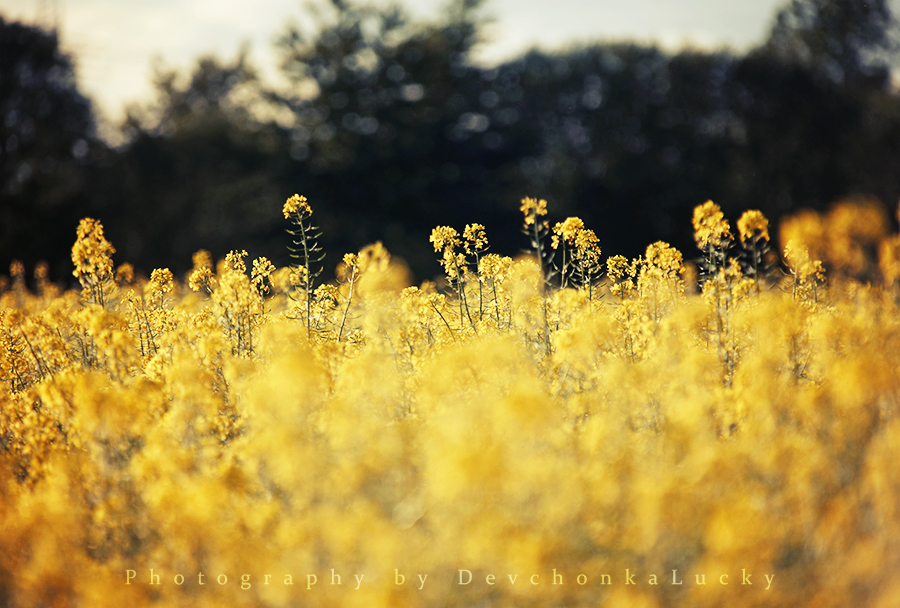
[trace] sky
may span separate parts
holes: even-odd
[[[226,59],[234,58],[242,44],[249,44],[251,61],[261,68],[276,65],[272,42],[290,20],[301,24],[309,22],[308,0],[231,0],[0,0],[0,16],[29,23],[59,23],[62,47],[75,56],[79,84],[107,120],[115,123],[122,118],[126,104],[146,102],[152,90],[150,82],[154,60],[169,68],[188,69],[199,56],[212,53]],[[740,53],[765,39],[775,14],[786,0],[486,0],[481,13],[495,21],[484,30],[488,39],[474,55],[479,63],[490,64],[514,57],[533,47],[554,51],[577,43],[607,40],[630,40],[655,43],[672,50],[688,46],[706,49],[729,48]],[[397,0],[417,20],[438,18],[447,0]],[[375,5],[386,5],[386,0],[373,0]]]

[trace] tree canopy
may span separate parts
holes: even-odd
[[[55,260],[54,270],[60,274],[68,246],[59,247],[63,240],[72,240],[79,210],[87,205],[86,167],[96,155],[102,153],[102,145],[97,141],[91,103],[77,89],[72,59],[60,50],[56,35],[34,27],[7,21],[0,17],[0,259],[7,268],[12,259],[19,259],[30,266],[40,259]]]

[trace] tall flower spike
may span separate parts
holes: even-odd
[[[112,261],[110,256],[115,252],[114,247],[106,240],[102,224],[97,220],[90,218],[83,218],[79,224],[77,231],[77,239],[72,249],[71,256],[75,269],[72,274],[78,279],[85,275],[93,275],[97,277],[104,277],[112,273]]]
[[[325,255],[318,243],[321,234],[318,227],[314,226],[311,220],[312,210],[305,196],[294,194],[284,203],[283,212],[285,218],[291,221],[293,227],[286,229],[293,242],[287,247],[292,260],[291,269],[292,283],[305,303],[305,315],[308,335],[312,334],[312,306],[315,295],[314,281],[322,271],[322,262]],[[292,277],[297,277],[296,283]]]
[[[99,221],[91,218],[83,218],[79,224],[77,231],[77,239],[71,250],[71,258],[75,268],[72,274],[78,279],[82,286],[82,294],[84,298],[104,306],[106,305],[107,289],[113,278],[113,266],[111,255],[116,251],[105,237],[102,225]]]

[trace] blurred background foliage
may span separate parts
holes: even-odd
[[[687,50],[673,54],[650,45],[602,43],[555,52],[534,51],[492,68],[476,66],[469,57],[481,34],[480,0],[454,0],[439,23],[412,23],[400,9],[384,12],[344,0],[333,0],[312,32],[288,26],[280,38],[282,87],[266,85],[240,51],[233,60],[202,57],[188,74],[158,69],[153,103],[130,109],[122,129],[124,143],[114,147],[99,138],[89,101],[76,88],[71,58],[60,51],[55,33],[0,20],[0,269],[19,258],[29,267],[41,259],[49,261],[53,280],[71,280],[69,253],[80,216],[100,218],[118,255],[145,272],[167,266],[179,275],[191,267],[191,253],[203,247],[219,258],[234,247],[286,264],[286,238],[280,209],[286,198],[297,191],[312,201],[331,267],[341,255],[377,240],[408,263],[419,280],[439,273],[427,236],[435,225],[485,224],[495,252],[513,255],[527,244],[506,229],[519,222],[518,203],[525,195],[549,199],[558,219],[575,214],[596,230],[605,253],[637,256],[651,241],[664,240],[687,252],[693,249],[688,219],[695,205],[713,198],[733,220],[740,209],[757,208],[774,221],[801,208],[823,209],[839,198],[864,194],[893,210],[900,193],[900,98],[890,70],[897,56],[896,22],[884,0],[792,0],[775,16],[769,39],[745,55]]]

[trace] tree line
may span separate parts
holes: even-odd
[[[776,14],[768,40],[745,54],[686,50],[672,54],[652,45],[602,42],[558,52],[532,51],[496,66],[478,66],[470,58],[481,34],[480,0],[456,0],[437,23],[414,23],[399,8],[385,12],[345,0],[333,0],[312,31],[287,26],[278,43],[285,86],[269,87],[242,53],[230,60],[204,57],[187,73],[160,70],[155,77],[156,99],[146,107],[131,110],[121,128],[126,143],[113,148],[98,137],[90,101],[77,89],[72,59],[60,50],[55,33],[0,19],[0,263],[49,261],[53,278],[70,278],[68,254],[80,216],[100,218],[119,254],[146,273],[157,266],[186,271],[197,248],[219,257],[237,247],[285,264],[287,239],[280,211],[286,197],[298,191],[312,202],[324,245],[336,265],[341,254],[380,239],[394,255],[405,258],[417,279],[429,278],[439,272],[427,236],[435,225],[485,224],[495,252],[513,255],[528,243],[509,228],[519,223],[518,203],[525,195],[548,199],[558,219],[576,214],[595,230],[605,252],[637,256],[649,242],[664,240],[688,252],[694,247],[687,220],[695,205],[712,198],[730,215],[755,207],[774,220],[803,208],[823,209],[842,196],[869,196],[892,210],[900,194],[900,98],[891,78],[897,24],[885,0],[792,0]]]

